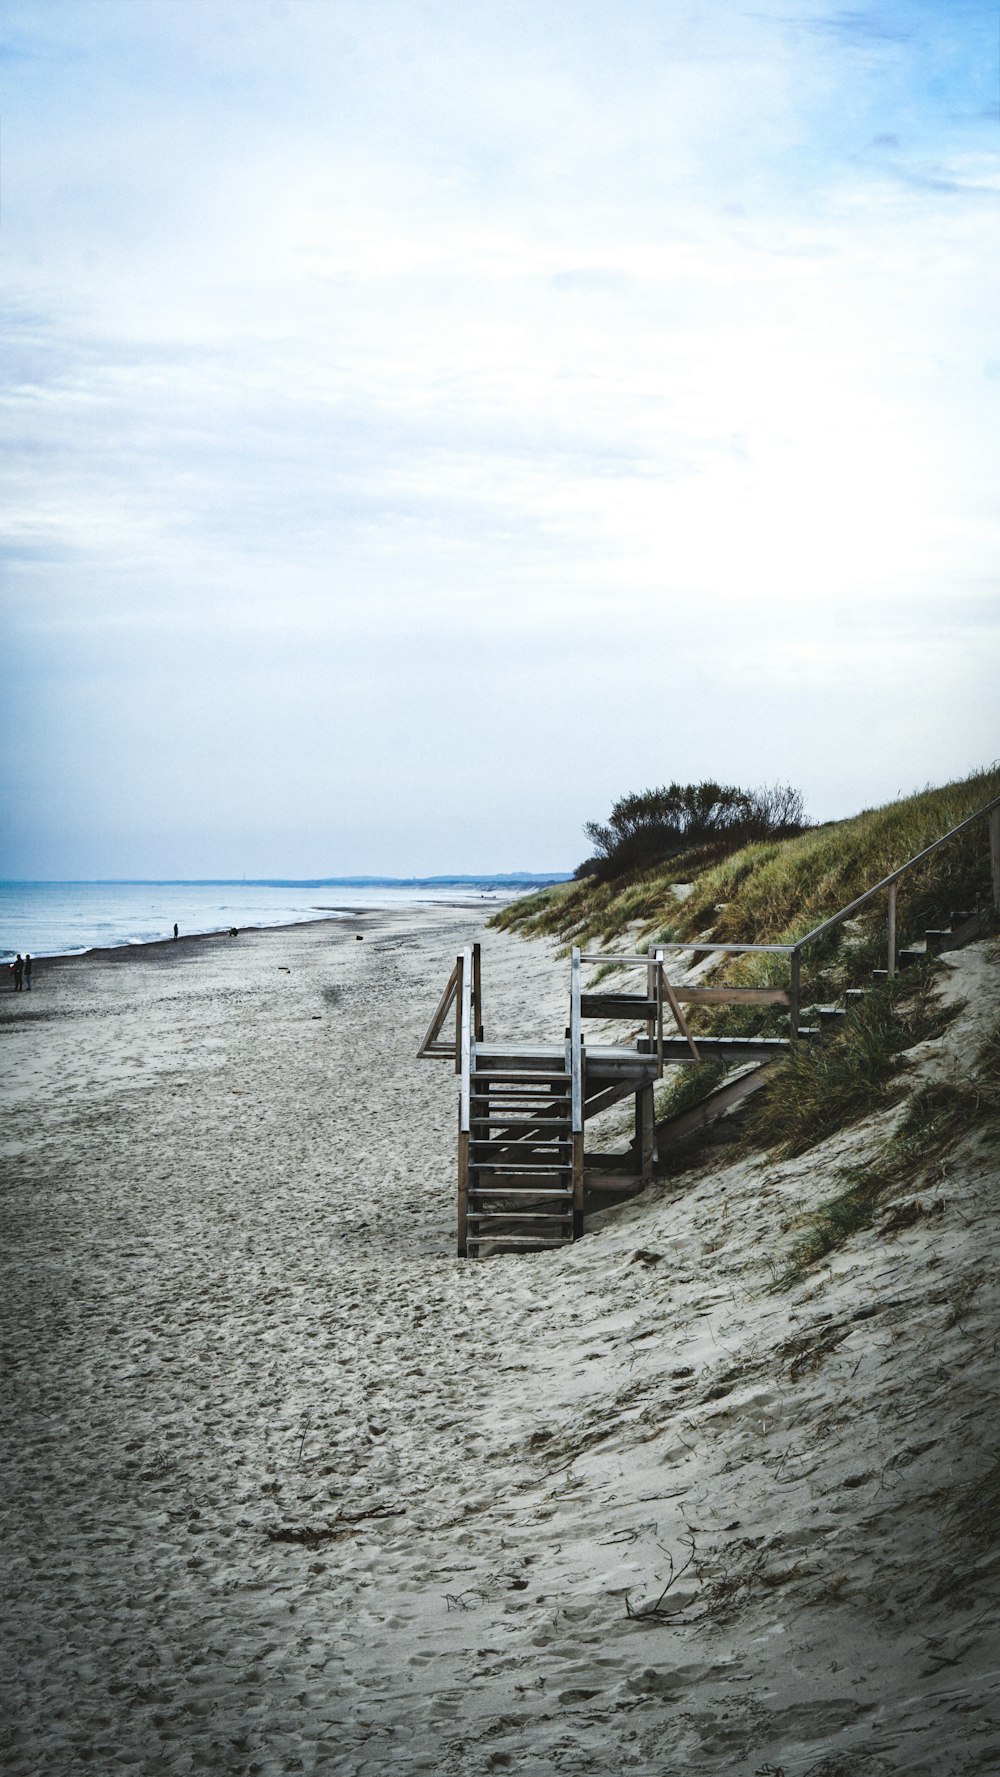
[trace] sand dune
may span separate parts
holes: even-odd
[[[926,1215],[857,1237],[822,1273],[782,1297],[763,1289],[797,1211],[829,1194],[833,1167],[871,1148],[884,1117],[782,1166],[726,1158],[589,1221],[586,1239],[560,1253],[463,1264],[454,1257],[455,1078],[414,1052],[458,947],[484,936],[487,1028],[542,1037],[564,1025],[568,973],[546,946],[478,929],[467,911],[440,909],[359,921],[365,941],[334,923],[74,961],[40,970],[32,996],[3,996],[4,1715],[3,1768],[13,1773],[383,1773],[717,1773],[831,1777],[1000,1771],[996,1543],[975,1500],[988,1500],[997,1447],[997,1151],[973,1139],[919,1196]],[[949,993],[986,988],[948,1033],[953,1056],[970,1021],[996,1006],[997,965],[981,946],[950,958]]]

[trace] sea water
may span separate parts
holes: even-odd
[[[133,882],[0,882],[0,956],[10,958],[18,951],[36,956],[75,954],[94,948],[138,944],[171,938],[175,922],[182,936],[239,928],[277,926],[324,918],[349,918],[351,913],[430,902],[475,905],[506,900],[520,887],[542,885],[493,878],[459,879],[419,883],[388,880]]]

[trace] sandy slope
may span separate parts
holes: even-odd
[[[5,1769],[12,1773],[165,1772],[719,1773],[830,1777],[1000,1772],[997,1551],[954,1511],[964,1489],[990,1473],[997,1448],[996,1152],[974,1139],[921,1198],[929,1213],[900,1231],[859,1236],[821,1276],[781,1298],[762,1291],[798,1211],[830,1193],[834,1167],[877,1139],[875,1121],[788,1165],[717,1163],[591,1221],[586,1240],[561,1253],[463,1264],[453,1257],[455,1091],[446,1066],[412,1058],[457,947],[478,934],[469,914],[440,910],[367,922],[365,941],[327,924],[66,964],[40,975],[33,996],[0,1000],[3,1085]],[[487,1030],[549,1035],[565,1023],[566,969],[545,946],[485,934]],[[975,980],[995,1016],[998,969],[981,947],[952,959],[951,992]],[[631,1617],[691,1558],[664,1600],[675,1621]],[[271,1540],[281,1529],[316,1531],[312,1544]]]

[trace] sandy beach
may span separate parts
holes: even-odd
[[[568,972],[550,946],[483,929],[469,910],[438,908],[85,956],[38,968],[33,994],[0,997],[3,1171],[3,1768],[17,1777],[87,1773],[479,1773],[778,1773],[788,1777],[956,1777],[1000,1771],[1000,1648],[996,1542],[971,1511],[997,1473],[997,1150],[973,1136],[942,1175],[921,1185],[913,1218],[858,1235],[818,1273],[781,1296],[765,1288],[799,1212],[829,1195],[834,1168],[871,1150],[891,1111],[782,1166],[727,1153],[588,1221],[586,1238],[561,1252],[463,1263],[455,1258],[455,1081],[447,1065],[414,1056],[458,948],[483,939],[486,1029],[541,1038],[564,1026]],[[996,1007],[1000,963],[980,944],[950,957],[944,993],[967,1003],[943,1044],[913,1057],[916,1078],[952,1064]]]

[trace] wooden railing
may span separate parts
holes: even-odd
[[[890,977],[897,973],[897,889],[902,878],[981,819],[988,822],[993,909],[1000,914],[1000,799],[996,797],[803,936],[791,943],[727,943],[658,940],[644,956],[572,950],[570,1023],[566,1038],[572,1085],[573,1131],[582,1132],[584,1116],[584,1046],[581,1022],[583,1002],[614,1001],[615,995],[583,994],[581,976],[583,963],[647,969],[646,1018],[648,1036],[656,1042],[658,1069],[663,1070],[663,1004],[668,1004],[680,1034],[686,1038],[696,1061],[700,1056],[681,1009],[682,1005],[734,1004],[788,1007],[790,1041],[799,1036],[802,955],[811,946],[883,893],[887,896],[887,971]],[[417,1056],[453,1058],[456,1072],[461,1075],[461,1129],[467,1133],[474,1044],[483,1039],[480,944],[473,944],[459,955]],[[670,981],[663,961],[666,952],[728,955],[771,954],[789,957],[789,987],[731,986],[724,983],[692,984]],[[455,1011],[454,1038],[441,1034],[453,1006]]]
[[[459,954],[417,1053],[417,1058],[454,1058],[456,1074],[461,1071],[461,1060],[466,1030],[469,1042],[483,1040],[481,957],[481,947],[477,942]],[[453,1038],[444,1038],[441,1033],[453,1005],[455,1009],[455,1032]]]
[[[664,951],[730,954],[769,953],[789,956],[789,989],[727,986],[723,984],[700,985],[674,984],[669,990],[675,1000],[698,1004],[725,1003],[730,1004],[787,1005],[789,1009],[789,1034],[791,1042],[798,1040],[801,996],[801,960],[803,952],[882,893],[887,893],[887,973],[891,977],[897,973],[897,890],[900,879],[978,821],[986,818],[988,825],[993,909],[1000,915],[1000,797],[996,798],[919,852],[873,886],[793,943],[740,944],[688,941],[657,941],[656,950],[661,956]],[[652,945],[648,956],[615,956],[608,953],[580,953],[580,962],[618,966],[650,965],[654,958]],[[691,1037],[675,1009],[674,1016],[682,1033]],[[665,988],[668,980],[661,967],[660,978]]]

